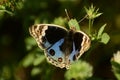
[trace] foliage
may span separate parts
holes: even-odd
[[[114,55],[112,59],[111,59],[111,55],[117,50],[119,50],[120,46],[120,25],[117,25],[115,21],[119,23],[120,19],[118,18],[119,14],[114,14],[118,12],[119,12],[119,5],[116,5],[112,0],[112,5],[108,7],[108,1],[98,1],[98,3],[90,1],[78,0],[33,0],[1,0],[0,3],[0,58],[0,80],[57,80],[65,80],[63,79],[70,80],[80,80],[80,79],[84,80],[88,79],[89,80],[103,80],[110,79],[115,80],[116,78],[119,80],[120,72],[119,58],[120,59],[119,55]],[[69,26],[73,26],[78,30],[82,30],[86,32],[90,37],[92,42],[90,50],[83,55],[80,60],[77,61],[71,65],[71,69],[67,70],[63,69],[60,69],[54,66],[53,66],[46,61],[43,50],[37,47],[37,45],[34,39],[30,37],[28,29],[31,25],[35,24],[37,23],[48,23],[57,24],[63,26],[68,28],[66,29],[72,28]],[[69,11],[71,12],[67,17],[70,16],[70,18],[68,22],[66,16],[64,10],[65,8]],[[88,5],[92,3],[96,6],[100,8],[98,9],[92,5],[88,8],[82,6],[90,6]],[[103,11],[103,13],[99,13],[98,10]],[[115,3],[119,3],[120,1],[119,0]],[[82,18],[80,21],[77,20],[81,18]],[[112,71],[111,73],[111,68],[108,67],[112,67]],[[74,18],[71,18],[71,16],[74,16]],[[111,65],[110,64],[110,58],[111,60]],[[83,19],[84,14],[85,16]]]
[[[95,8],[92,4],[91,7],[87,8],[85,6],[85,9],[87,13],[87,18],[90,19],[94,19],[100,16],[101,14],[102,16],[102,13],[98,13],[99,9],[95,9]]]
[[[102,25],[98,32],[96,38],[98,41],[100,38],[100,42],[105,43],[103,44],[107,44],[110,39],[109,35],[107,33],[103,33],[104,29],[106,25],[105,23],[103,26]]]
[[[71,79],[78,80],[85,80],[89,78],[93,75],[92,70],[93,72],[92,68],[93,67],[86,62],[81,60],[80,60],[78,61],[77,61],[72,64],[70,69],[66,71],[65,76],[66,80],[73,80]]]
[[[77,29],[75,30],[80,30],[80,27],[76,19],[71,19],[68,23],[69,27],[75,27]]]
[[[114,54],[113,58],[111,59],[112,69],[117,79],[120,80],[120,51],[118,51],[118,52]]]

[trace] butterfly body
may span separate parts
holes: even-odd
[[[68,30],[67,29],[62,27],[58,25],[50,24],[36,24],[29,28],[29,29],[31,36],[33,36],[37,42],[39,47],[44,50],[45,55],[48,61],[49,62],[54,65],[61,68],[69,68],[70,64],[74,61],[79,59],[82,54],[89,49],[90,45],[90,39],[84,32],[80,31],[76,31],[72,29]]]

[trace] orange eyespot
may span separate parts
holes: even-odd
[[[62,57],[58,58],[58,62],[62,62],[62,58],[60,58]]]

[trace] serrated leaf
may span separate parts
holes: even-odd
[[[103,26],[102,25],[98,32],[97,39],[101,38],[103,32],[106,25],[105,23]]]
[[[101,42],[105,44],[107,44],[109,42],[110,38],[110,37],[107,33],[103,33],[101,39],[100,43]]]
[[[69,27],[75,27],[76,30],[80,30],[80,27],[76,19],[71,19],[68,23]]]

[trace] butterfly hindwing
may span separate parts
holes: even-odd
[[[65,61],[66,62],[64,58],[65,56],[64,52],[62,51],[61,51],[60,47],[63,43],[64,42],[64,38],[63,38],[58,41],[53,45],[49,48],[45,50],[46,56],[47,56],[47,60],[52,64],[56,66],[61,68],[66,67],[65,63],[66,65]]]
[[[75,51],[77,51],[73,53],[76,55],[73,56],[73,60],[77,60],[76,59],[78,60],[83,53],[89,49],[91,41],[90,40],[90,39],[84,32],[80,31],[76,31],[73,36],[74,37],[73,40],[75,48]],[[73,51],[74,51],[74,50],[73,49]],[[71,54],[72,54],[72,53],[71,52]]]

